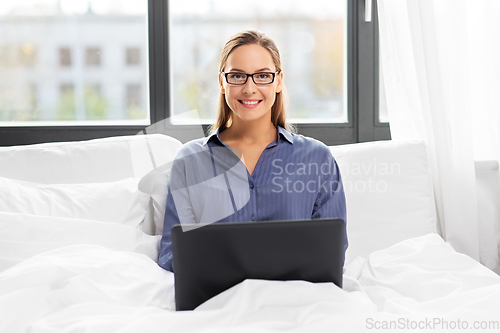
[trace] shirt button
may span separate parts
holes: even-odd
[[[253,189],[254,188],[254,184],[250,184],[250,189]]]
[[[255,221],[255,217],[253,214],[251,217],[251,221]]]

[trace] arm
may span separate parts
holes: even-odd
[[[190,221],[194,222],[195,218],[192,212],[189,196],[187,190],[176,190],[176,198],[175,203],[172,193],[172,188],[177,189],[186,189],[186,178],[185,169],[183,166],[182,158],[174,162],[170,176],[164,222],[163,232],[160,244],[160,251],[158,260],[158,264],[163,268],[169,271],[173,272],[173,261],[172,246],[171,229],[173,225],[180,224],[182,219],[183,223]],[[176,205],[176,202],[182,214],[181,218],[179,216]]]
[[[347,214],[345,194],[340,171],[336,162],[330,151],[328,149],[323,163],[327,163],[332,166],[331,168],[331,172],[325,174],[321,173],[320,176],[322,186],[320,186],[314,206],[312,214],[312,219],[325,218],[341,218],[347,224]],[[347,231],[346,231],[344,243],[344,249],[346,250],[348,246]]]

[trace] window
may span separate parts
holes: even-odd
[[[382,68],[381,69],[382,64],[383,63],[379,62],[379,79],[378,83],[379,91],[378,97],[379,95],[378,111],[379,109],[378,117],[378,121],[381,123],[388,123],[389,119],[387,104],[386,100],[385,89],[384,90],[385,85],[384,80]]]
[[[257,0],[245,3],[217,0],[202,3],[196,0],[177,1],[171,0],[162,15],[168,14],[168,48],[169,70],[165,76],[171,96],[165,106],[178,128],[193,122],[189,119],[176,119],[177,114],[196,109],[204,125],[213,121],[218,97],[218,84],[214,78],[217,74],[220,50],[225,40],[233,34],[248,27],[255,28],[264,32],[276,41],[281,53],[286,84],[290,98],[288,118],[297,125],[299,133],[317,138],[328,144],[339,144],[390,138],[383,96],[379,97],[377,13],[375,0],[372,15],[365,15],[365,4],[372,0],[329,0],[290,1],[286,0]]]
[[[62,120],[66,120],[77,119],[79,118],[76,113],[75,100],[75,96],[74,87],[72,83],[65,83],[60,85],[59,92],[59,96],[57,112],[57,118]]]
[[[381,78],[379,76],[379,55],[378,28],[377,1],[371,0],[362,1],[358,0],[353,2],[354,6],[353,10],[357,15],[356,30],[357,41],[354,46],[355,50],[356,67],[355,84],[351,89],[354,93],[354,101],[356,108],[351,112],[357,119],[355,122],[356,137],[358,142],[390,139],[389,125],[384,117],[384,100],[384,96],[380,96],[385,92],[379,85]],[[372,6],[371,15],[366,15],[369,11],[369,2]]]
[[[126,49],[126,63],[129,67],[130,66],[140,65],[141,61],[141,52],[140,48],[136,47],[130,47]]]
[[[84,103],[86,107],[85,109],[86,111],[85,119],[94,120],[105,120],[111,118],[109,106],[109,102],[101,92],[101,84],[87,84],[84,88]]]
[[[215,82],[204,78],[218,62],[218,55],[223,42],[235,31],[249,27],[261,29],[278,42],[287,69],[287,85],[291,100],[290,117],[296,120],[299,133],[317,138],[330,145],[384,139],[389,138],[389,129],[383,111],[383,89],[379,89],[378,60],[377,8],[375,0],[281,0],[253,1],[254,7],[242,12],[243,2],[216,0],[207,1],[167,0],[106,1],[90,0],[83,3],[64,0],[37,0],[45,5],[21,6],[13,1],[0,6],[0,116],[0,144],[5,145],[67,140],[76,140],[137,133],[149,124],[173,117],[180,112],[198,108],[206,124],[212,121],[214,106],[212,89]],[[179,123],[170,126],[171,134],[188,132],[192,125]],[[187,61],[188,73],[182,82],[178,73],[180,60]],[[35,104],[21,101],[34,86]],[[373,1],[371,20],[365,21],[365,4]],[[47,39],[41,44],[39,34]],[[186,51],[178,45],[189,46]],[[268,13],[261,8],[272,8]],[[57,59],[48,59],[51,53]],[[50,81],[45,77],[50,72]]]
[[[85,62],[87,66],[100,66],[101,64],[101,49],[98,47],[89,47],[86,49],[85,58]]]
[[[18,49],[17,60],[18,58],[19,64],[20,66],[27,67],[32,67],[35,65],[36,61],[36,50],[35,46],[31,43],[26,42],[26,43],[21,44]]]
[[[146,112],[142,96],[142,88],[140,84],[128,84],[126,87],[126,106],[128,117],[132,119],[137,118],[144,117],[145,112]]]
[[[284,75],[290,101],[288,111],[288,116],[292,122],[310,122],[347,123],[347,105],[344,94],[345,90],[346,50],[344,43],[346,32],[345,26],[347,13],[345,0],[276,1],[258,0],[237,3],[224,0],[218,0],[202,3],[196,0],[170,1],[170,23],[169,42],[173,95],[171,104],[173,116],[192,109],[196,109],[205,123],[211,123],[215,117],[215,105],[218,99],[219,90],[217,78],[220,50],[227,38],[239,31],[251,27],[262,31],[275,40],[280,50]]]
[[[59,49],[59,63],[61,67],[69,67],[72,65],[71,52],[70,48],[68,47],[63,47]]]
[[[10,60],[9,49],[10,48],[6,45],[4,45],[0,44],[0,67],[7,67]]]
[[[34,110],[36,111],[38,103],[37,95],[38,91],[36,84],[32,83],[29,86],[29,91],[27,96],[28,96],[29,109]]]
[[[148,93],[148,63],[139,57],[147,53],[148,41],[147,0],[137,0],[125,3],[118,0],[98,1],[39,0],[34,1],[13,1],[0,4],[0,124],[0,145],[84,139],[122,134],[135,134],[150,123]],[[130,81],[140,83],[142,90],[140,112],[129,112],[123,100],[123,87]],[[134,71],[124,71],[124,51],[128,48],[132,49],[129,59],[134,65]]]
[[[23,89],[12,90],[7,85],[0,83],[0,122],[15,119],[20,121],[33,118],[38,116],[39,110],[38,108],[37,87],[34,83],[27,83],[23,87]]]

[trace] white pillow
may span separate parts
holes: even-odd
[[[182,144],[177,140],[168,136],[159,134],[139,135],[107,138],[73,142],[60,142],[8,147],[0,147],[0,177],[47,184],[75,184],[112,182],[128,178],[140,178],[155,168],[153,161],[158,165],[165,164],[164,160],[171,161]]]
[[[146,255],[152,260],[157,261],[159,250],[159,236],[150,236],[144,233],[140,229],[132,228],[115,223],[78,219],[47,216],[38,216],[26,214],[4,212],[0,212],[0,261],[0,272],[17,264],[35,255],[48,251],[67,246],[79,244],[91,244],[101,246],[118,251],[125,251],[139,253]]]
[[[139,180],[130,178],[114,182],[104,183],[69,184],[42,184],[19,181],[0,177],[0,211],[4,212],[21,213],[42,216],[62,217],[118,223],[136,228],[140,226],[145,217],[149,196],[139,191],[137,185]]]
[[[168,186],[172,162],[164,164],[146,175],[141,179],[138,186],[140,191],[151,195],[153,210],[153,219],[155,227],[154,234],[157,235],[162,235],[165,215],[167,197],[168,193]]]
[[[381,141],[329,147],[340,168],[346,194],[347,208],[347,227],[349,242],[349,247],[346,254],[346,263],[358,256],[367,257],[371,252],[383,249],[409,238],[425,235],[436,231],[436,213],[432,181],[428,162],[426,146],[423,142],[393,141]]]

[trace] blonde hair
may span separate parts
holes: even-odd
[[[219,72],[223,72],[230,54],[234,49],[240,46],[247,45],[256,44],[263,47],[270,52],[273,62],[276,68],[276,72],[281,72],[281,61],[279,51],[273,40],[262,33],[254,30],[246,30],[238,33],[229,38],[222,50],[220,58]],[[286,111],[287,95],[284,83],[282,83],[280,92],[276,93],[276,98],[271,110],[271,121],[274,126],[280,126],[294,133],[294,127],[286,123]],[[231,123],[232,112],[226,101],[224,94],[220,91],[217,114],[216,123],[209,127],[209,132],[212,133],[218,128],[230,127]]]

